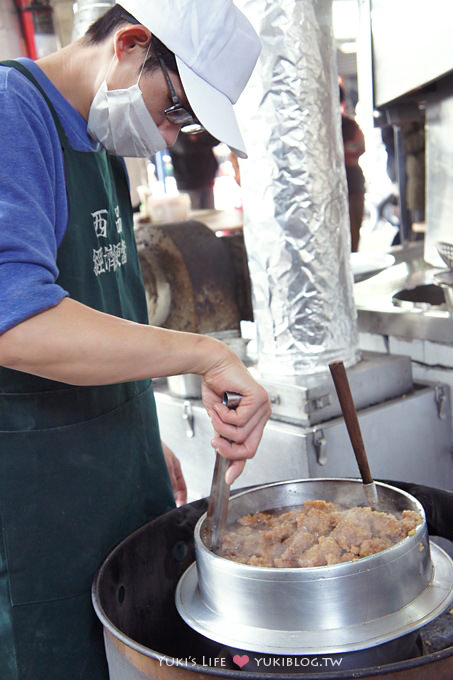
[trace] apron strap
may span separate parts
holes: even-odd
[[[12,60],[2,60],[0,64],[4,66],[14,68],[23,74],[39,91],[45,100],[47,104],[55,124],[63,148],[71,148],[68,138],[54,107],[46,93],[36,79],[26,67],[18,61]]]

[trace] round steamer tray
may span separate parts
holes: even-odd
[[[317,655],[331,653],[351,652],[379,645],[412,632],[428,623],[442,613],[453,600],[453,561],[440,547],[430,541],[431,559],[433,567],[433,577],[426,589],[406,606],[388,615],[354,626],[350,626],[334,629],[278,630],[241,624],[237,621],[224,618],[206,606],[200,596],[197,571],[195,562],[186,570],[180,579],[176,589],[175,600],[178,613],[188,625],[199,633],[222,644],[249,651],[276,654],[310,654]]]

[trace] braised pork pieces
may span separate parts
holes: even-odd
[[[390,547],[415,532],[416,526],[424,521],[421,515],[413,510],[404,510],[399,518],[391,514],[360,506],[345,508],[332,502],[314,500],[306,501],[302,507],[288,510],[260,512],[243,516],[226,533],[218,555],[234,561],[255,566],[283,568],[325,566],[355,560],[375,554]]]

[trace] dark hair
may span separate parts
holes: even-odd
[[[119,4],[116,4],[109,9],[90,26],[86,32],[84,38],[88,44],[96,44],[104,40],[119,26],[124,23],[136,24],[140,23]],[[159,58],[156,52],[162,57],[168,69],[178,74],[175,56],[153,33],[152,40],[152,44],[153,50],[144,65],[144,70],[151,71],[160,66]]]

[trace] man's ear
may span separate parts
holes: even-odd
[[[150,43],[151,37],[151,32],[144,25],[132,25],[128,26],[124,26],[115,33],[114,40],[114,46],[115,54],[119,62],[123,57],[135,52],[139,49],[146,49]]]

